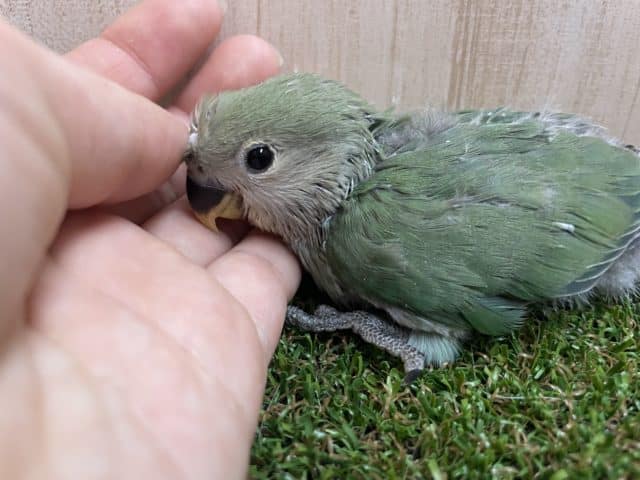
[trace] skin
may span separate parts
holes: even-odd
[[[254,435],[268,364],[280,333],[287,302],[297,287],[300,271],[294,256],[274,238],[253,231],[235,245],[237,235],[213,234],[193,218],[181,193],[185,173],[177,169],[187,138],[186,116],[202,93],[253,84],[279,71],[280,55],[265,42],[249,35],[227,39],[214,51],[165,110],[154,104],[183,79],[218,33],[223,10],[211,0],[147,0],[119,19],[100,36],[62,58],[40,47],[9,26],[0,22],[0,193],[5,234],[0,237],[0,335],[2,351],[0,358],[0,478],[237,478],[246,475],[249,449]]]

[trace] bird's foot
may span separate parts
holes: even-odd
[[[425,361],[425,354],[409,344],[410,331],[396,324],[381,318],[374,314],[364,311],[340,312],[327,305],[318,306],[312,315],[295,306],[289,306],[287,312],[287,322],[304,330],[316,332],[329,332],[338,330],[351,329],[367,342],[385,350],[403,361],[405,373],[405,383],[409,384],[417,378],[424,367]]]
[[[286,322],[303,330],[315,332],[330,332],[352,328],[352,319],[345,314],[341,314],[336,310],[326,305],[321,305],[317,307],[313,314],[309,314],[302,309],[291,305],[287,307]]]

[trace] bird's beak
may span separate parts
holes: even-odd
[[[239,219],[243,218],[243,209],[242,198],[238,193],[225,191],[220,185],[210,184],[203,185],[193,180],[191,177],[187,176],[187,186],[186,184],[187,195],[190,205],[199,221],[212,230],[217,232],[218,230],[216,223],[216,218]]]

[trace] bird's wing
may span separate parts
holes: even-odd
[[[501,334],[515,328],[522,320],[527,302],[587,293],[640,232],[640,161],[634,153],[596,137],[586,136],[537,116],[508,113],[514,117],[491,121],[462,116],[454,126],[429,138],[428,144],[415,151],[401,151],[380,162],[372,176],[358,186],[331,221],[325,246],[327,261],[339,284],[350,296],[409,312],[421,317],[456,327],[472,327],[485,334]]]

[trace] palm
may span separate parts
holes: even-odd
[[[245,462],[247,452],[232,446],[232,437],[251,438],[258,405],[264,383],[264,364],[269,355],[259,337],[252,315],[283,316],[285,303],[279,288],[280,280],[267,262],[238,251],[220,255],[229,245],[222,236],[217,246],[192,260],[168,243],[123,219],[108,215],[80,214],[67,219],[32,296],[29,341],[43,390],[51,390],[52,408],[65,414],[53,427],[70,436],[79,429],[91,431],[90,437],[78,437],[79,447],[103,454],[104,445],[116,446],[110,453],[123,459],[111,462],[112,466],[135,463],[141,478],[197,478],[211,471],[212,460]],[[269,312],[256,311],[249,303],[252,292],[262,292],[271,284],[271,291],[265,297],[274,299]],[[262,242],[267,250],[273,240],[256,235],[248,241]],[[240,270],[243,266],[253,274],[246,278]],[[225,436],[230,443],[218,443]],[[80,402],[80,407],[68,408]]]

